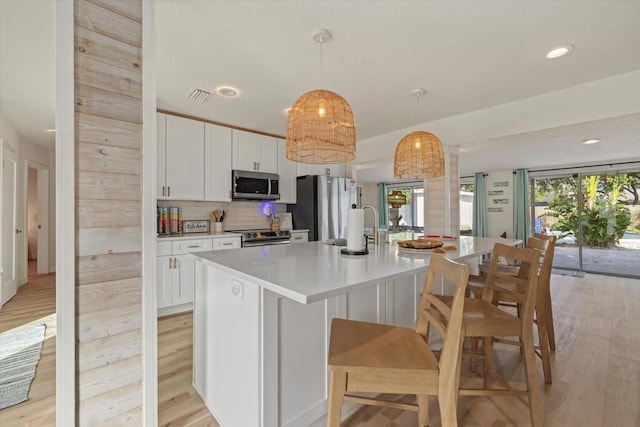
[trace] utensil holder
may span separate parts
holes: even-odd
[[[213,232],[218,233],[224,232],[224,226],[222,222],[214,222],[213,225]]]

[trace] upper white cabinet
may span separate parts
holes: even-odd
[[[345,164],[311,164],[297,163],[297,176],[314,175],[327,175],[337,177],[345,177],[346,175]]]
[[[232,168],[238,170],[257,171],[269,173],[278,173],[278,150],[276,138],[250,132],[235,130],[233,132],[233,155]]]
[[[232,147],[232,129],[207,123],[205,126],[205,142],[204,147],[205,159],[204,182],[204,200],[209,201],[221,201],[226,202],[231,201],[231,181]]]
[[[286,156],[286,141],[278,138],[278,163],[279,185],[280,198],[278,202],[283,203],[295,204],[297,199],[296,192],[297,163],[287,159]]]
[[[205,161],[204,150],[205,124],[199,121],[158,113],[158,199],[179,200],[204,200],[204,180]]]

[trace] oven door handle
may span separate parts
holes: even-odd
[[[289,244],[292,242],[289,240],[272,240],[272,241],[250,242],[246,242],[244,243],[244,247],[269,246],[267,245],[280,245]]]

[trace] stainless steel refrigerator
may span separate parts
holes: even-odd
[[[297,203],[287,205],[287,209],[292,215],[293,229],[309,229],[309,241],[322,241],[332,239],[347,239],[347,225],[348,211],[356,201],[356,186],[355,181],[348,178],[341,178],[325,176],[302,176],[297,178]]]

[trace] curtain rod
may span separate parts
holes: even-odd
[[[559,168],[537,169],[529,169],[528,172],[547,172],[568,170],[572,170],[584,168],[605,167],[611,167],[623,165],[627,165],[640,164],[640,160],[635,160],[637,161],[619,162],[600,164],[596,164],[576,166],[571,166]],[[460,176],[460,178],[474,178],[474,175],[467,175],[465,176]],[[511,172],[516,173],[516,170]],[[482,174],[485,176],[488,174]]]

